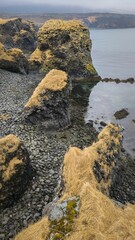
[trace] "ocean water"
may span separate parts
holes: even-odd
[[[99,122],[103,121],[107,123],[113,122],[118,124],[122,126],[124,130],[123,133],[124,138],[123,141],[124,148],[135,158],[135,124],[132,119],[135,119],[135,84],[126,83],[104,82],[99,82],[92,90],[89,98],[89,102],[87,110],[85,117],[85,121],[93,120],[95,122],[95,126],[98,131],[101,126]],[[135,29],[119,29],[115,30],[91,30],[91,36],[93,43],[92,57],[94,65],[99,73],[103,78],[106,77],[125,79],[129,77],[135,77]],[[126,108],[129,114],[126,118],[119,120],[115,120],[114,113],[119,110],[124,109],[122,108]]]
[[[92,55],[93,63],[99,75],[103,78],[108,77],[124,79],[131,77],[135,77],[135,28],[131,28],[133,29],[114,29],[100,30],[94,29],[96,30],[90,30],[90,34],[92,41]]]

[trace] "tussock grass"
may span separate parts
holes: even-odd
[[[81,203],[80,210],[78,218],[74,220],[72,231],[69,235],[65,236],[66,240],[134,240],[135,238],[135,206],[130,204],[122,208],[116,205],[105,195],[100,191],[100,184],[96,180],[95,176],[93,172],[93,167],[95,160],[97,160],[100,154],[103,155],[109,149],[113,141],[113,147],[111,150],[111,154],[114,154],[117,150],[118,152],[121,145],[121,141],[122,137],[117,126],[110,124],[100,133],[98,137],[98,141],[91,146],[82,150],[75,147],[71,147],[65,156],[64,161],[63,176],[65,184],[64,195],[60,198],[60,202],[72,196],[79,196]],[[48,229],[49,221],[45,216],[42,220],[35,224],[30,226],[25,230],[20,233],[14,240],[47,240],[48,236],[47,233],[52,230]]]
[[[39,84],[33,93],[33,94],[29,100],[26,104],[25,107],[26,109],[29,108],[36,106],[40,106],[42,103],[41,101],[44,97],[44,99],[48,99],[48,96],[46,95],[45,94],[47,90],[56,91],[61,91],[67,86],[67,82],[68,78],[66,73],[63,71],[54,69],[52,70],[51,70]]]

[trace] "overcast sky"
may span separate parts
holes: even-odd
[[[83,8],[87,8],[93,10],[91,9],[98,10],[109,10],[119,12],[131,12],[135,13],[135,0],[70,0],[66,1],[60,0],[0,0],[0,7],[12,5],[26,5],[31,4],[33,5],[38,4],[38,5],[42,4],[46,4],[59,5],[59,4],[66,5],[73,5],[80,6]]]

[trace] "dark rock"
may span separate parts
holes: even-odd
[[[105,122],[101,121],[100,124],[102,126],[106,126],[107,124]]]
[[[32,22],[23,20],[20,18],[15,18],[11,19],[1,19],[0,22],[0,41],[4,44],[6,48],[19,48],[23,50],[33,51],[35,49],[36,45],[37,34],[36,33],[36,28],[34,24]]]
[[[58,20],[49,20],[41,27],[38,33],[38,44],[37,48],[30,58],[30,64],[33,69],[39,67],[45,73],[54,68],[62,70],[68,73],[69,77],[73,77],[73,80],[88,78],[93,76],[97,76],[97,73],[92,63],[92,60],[90,55],[91,45],[89,30],[86,26],[79,21],[75,20],[70,21]],[[95,80],[94,77],[91,81]],[[96,79],[97,82],[100,79]]]
[[[18,138],[14,135],[9,135],[5,137],[0,139],[0,191],[0,208],[8,207],[16,200],[17,200],[22,193],[26,188],[29,179],[30,173],[30,164],[29,155],[26,149],[22,143],[19,138]]]
[[[29,100],[25,106],[24,113],[25,120],[33,124],[39,124],[46,128],[47,129],[56,129],[63,128],[69,125],[70,125],[70,118],[68,110],[68,100],[69,96],[68,79],[67,75],[65,72],[58,70],[51,70],[46,76],[40,83]]]
[[[14,48],[7,50],[4,49],[4,47],[0,42],[0,68],[3,69],[13,72],[25,74],[28,73],[29,67],[28,61],[23,53],[20,49],[16,49]]]
[[[126,118],[129,114],[127,110],[125,109],[121,109],[120,111],[116,111],[114,115],[116,119],[121,119]]]

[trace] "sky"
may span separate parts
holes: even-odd
[[[5,1],[0,1],[0,9],[1,9],[6,6],[6,7],[10,6],[29,5],[38,5],[43,4],[43,5],[47,4],[52,5],[63,5],[67,6],[69,5],[74,6],[78,6],[82,8],[82,10],[84,9],[89,11],[89,10],[108,11],[112,12],[112,11],[116,12],[125,13],[134,13],[135,15],[135,0],[70,0],[66,1],[60,0],[3,0]]]

